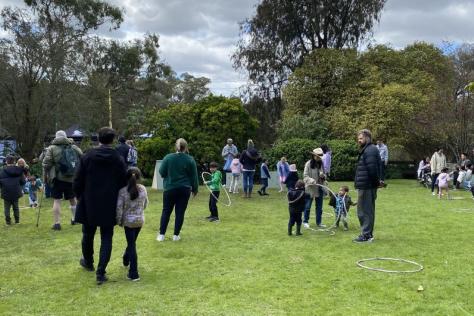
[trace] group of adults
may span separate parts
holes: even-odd
[[[417,172],[417,176],[420,181],[424,182],[427,176],[431,182],[431,189],[432,195],[436,195],[435,190],[437,180],[443,169],[447,168],[447,159],[445,154],[443,148],[437,148],[431,157],[427,157],[421,160],[418,166]],[[472,191],[473,189],[470,183],[471,182],[472,170],[473,165],[467,153],[461,153],[459,161],[457,161],[456,167],[452,174],[453,185],[457,189],[461,188],[461,187]],[[464,177],[457,177],[462,173]]]

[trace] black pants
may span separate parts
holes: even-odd
[[[377,197],[377,189],[358,189],[358,196],[357,213],[359,220],[361,228],[361,235],[368,238],[373,236],[373,232],[375,220],[375,201]]]
[[[381,179],[385,180],[385,178],[387,166],[385,163],[386,162],[382,160],[381,167]]]
[[[104,275],[106,272],[106,268],[110,260],[112,249],[112,243],[114,228],[113,226],[100,227],[101,242],[99,257],[99,261],[96,272],[97,275]],[[82,243],[82,248],[83,256],[85,260],[88,265],[92,265],[94,261],[93,257],[94,251],[94,239],[97,228],[97,226],[93,226],[83,225],[82,230],[83,234]]]
[[[129,268],[129,273],[131,277],[138,277],[137,262],[136,240],[141,230],[141,227],[135,228],[124,227],[127,243],[127,247],[123,256],[124,257],[124,261],[128,261],[130,265]]]
[[[166,233],[167,227],[174,207],[175,213],[175,220],[174,235],[179,235],[181,229],[184,222],[184,217],[188,202],[190,197],[191,191],[190,187],[183,187],[170,190],[163,193],[163,207],[160,225],[160,234],[163,235]]]
[[[459,175],[459,172],[457,171],[456,170],[453,174],[453,184],[454,188],[456,188],[457,190],[458,186],[457,179]]]
[[[8,222],[12,221],[11,220],[10,214],[10,210],[11,206],[13,209],[14,217],[16,222],[19,222],[19,203],[18,199],[16,200],[10,201],[8,200],[4,200],[4,210],[5,220]]]
[[[268,178],[261,178],[261,182],[262,188],[261,186],[260,192],[264,194],[266,193],[266,190],[268,186]]]
[[[299,227],[300,227],[302,223],[302,216],[303,210],[295,210],[290,208],[289,211],[289,216],[288,231],[291,232],[292,228],[296,222],[298,228]]]
[[[218,213],[218,209],[217,204],[220,193],[219,191],[212,191],[212,194],[210,194],[209,199],[209,209],[212,217],[219,218]]]
[[[436,181],[439,175],[439,173],[435,173],[437,174],[431,175],[432,181],[431,187],[431,191],[434,192],[435,186],[438,188],[437,192],[439,193],[439,188],[436,184]]]

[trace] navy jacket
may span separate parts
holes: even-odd
[[[255,148],[250,148],[248,149],[243,151],[240,158],[240,162],[245,170],[255,170],[256,164],[260,162],[261,158],[258,152]]]
[[[80,164],[76,172],[76,176],[73,183],[73,188],[78,200],[75,221],[90,226],[114,226],[116,223],[116,214],[118,191],[126,185],[126,172],[127,168],[125,163],[118,152],[114,148],[106,146],[101,146],[92,149],[81,157]]]
[[[14,201],[18,199],[23,196],[23,190],[22,188],[25,184],[24,169],[20,167],[14,166],[6,166],[0,173],[0,181],[1,195],[2,199],[9,201]]]
[[[287,196],[289,204],[289,211],[294,213],[295,212],[303,212],[305,208],[306,199],[309,195],[309,194],[305,192],[304,188],[300,188],[302,189],[293,189],[289,190]]]
[[[359,154],[355,177],[355,189],[375,189],[379,187],[380,181],[385,179],[381,179],[382,171],[381,173],[382,164],[378,148],[374,144],[368,143],[360,152]]]
[[[124,143],[120,143],[116,148],[120,155],[123,159],[126,164],[127,162],[128,155],[130,148],[131,147]]]

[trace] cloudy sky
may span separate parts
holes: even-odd
[[[237,23],[252,15],[259,0],[111,0],[111,2],[124,8],[125,12],[125,21],[120,29],[111,33],[101,32],[115,38],[130,39],[143,36],[147,31],[160,34],[161,56],[177,73],[188,72],[196,76],[205,76],[212,79],[211,89],[214,93],[227,95],[238,94],[239,87],[245,83],[245,77],[233,70],[230,58],[238,38],[239,28]],[[400,48],[417,40],[428,41],[440,46],[445,41],[474,43],[474,0],[388,0],[380,24],[375,29],[374,40],[378,43],[390,43],[393,47]],[[0,0],[0,6],[9,5],[22,5],[23,0]]]

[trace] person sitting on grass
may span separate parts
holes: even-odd
[[[262,164],[261,165],[261,170],[260,174],[261,182],[262,186],[260,190],[257,191],[260,196],[268,195],[270,194],[266,193],[266,190],[268,186],[268,179],[271,179],[271,176],[268,167],[268,160],[266,159],[264,159]]]
[[[305,184],[302,180],[298,180],[295,185],[295,187],[289,190],[287,194],[288,201],[289,205],[289,212],[288,235],[291,236],[292,234],[292,228],[296,222],[296,235],[302,235],[301,231],[302,219],[302,213],[304,212],[305,208],[306,201],[309,195],[309,194],[305,193]]]
[[[284,182],[286,184],[288,191],[295,188],[296,183],[299,179],[296,164],[291,164],[289,167],[290,172]]]
[[[349,186],[341,186],[337,195],[330,197],[329,205],[334,208],[335,216],[336,221],[332,228],[339,227],[340,220],[342,220],[344,227],[344,231],[348,230],[347,214],[348,214],[350,206],[354,206],[358,203],[354,203],[349,195],[348,196],[349,190]]]
[[[23,187],[25,184],[25,178],[23,174],[23,170],[21,167],[15,166],[15,158],[12,156],[8,156],[6,159],[6,165],[0,173],[0,181],[1,197],[4,201],[4,208],[5,220],[7,225],[11,225],[10,208],[13,208],[13,211],[16,224],[19,224],[20,220],[19,207],[19,200],[23,195]]]
[[[220,194],[220,190],[222,178],[222,173],[218,169],[218,164],[215,162],[210,162],[210,171],[212,175],[211,180],[206,182],[206,183],[211,191],[209,198],[209,210],[211,215],[205,218],[211,222],[218,222],[219,220],[217,203]]]
[[[442,169],[440,174],[439,175],[437,180],[438,182],[438,187],[439,193],[438,197],[440,200],[443,194],[443,189],[446,193],[447,198],[449,198],[449,185],[450,177],[448,173],[449,169],[445,167],[445,168]]]
[[[35,176],[30,176],[27,183],[26,188],[29,194],[29,203],[30,207],[38,207],[37,198],[37,192],[41,190],[43,186],[42,181],[38,178]]]
[[[117,204],[117,224],[122,227],[124,227],[125,234],[127,242],[127,246],[123,256],[123,264],[125,267],[130,266],[127,278],[132,281],[139,281],[140,279],[137,267],[137,260],[136,241],[144,222],[144,210],[146,209],[148,202],[147,192],[146,187],[138,183],[141,178],[141,173],[139,169],[135,167],[132,167],[127,170],[127,186],[120,189]]]

